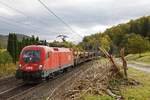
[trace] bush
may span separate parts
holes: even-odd
[[[0,52],[0,64],[6,65],[4,64],[12,63],[12,58],[8,52],[6,51],[2,51],[4,52]]]
[[[12,58],[9,53],[5,50],[4,52],[4,50],[0,50],[0,77],[1,77],[14,74],[16,70],[16,65],[12,63]]]

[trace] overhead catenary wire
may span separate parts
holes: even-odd
[[[50,9],[40,0],[38,1],[52,14],[64,24],[66,25],[64,26],[66,26],[70,29],[72,33],[76,33],[77,34],[81,37],[84,37],[82,36],[78,33],[73,30],[71,26],[58,16]],[[0,4],[1,4],[14,11],[17,12],[17,13],[22,15],[28,19],[32,19],[30,18],[31,16],[26,15],[22,10],[18,9],[15,8],[1,1],[0,0]],[[42,23],[43,23],[43,20],[39,20],[35,18],[33,19],[36,20]],[[26,25],[28,24],[17,22],[15,21],[16,24],[20,24],[18,23]],[[5,18],[0,17],[3,19]],[[14,23],[13,22],[13,24],[14,24]],[[46,23],[46,25],[47,25],[47,24]],[[25,27],[24,26],[24,28],[25,28]],[[36,31],[37,31],[37,30],[36,29]]]
[[[9,8],[22,15],[28,17],[28,16],[24,14],[24,13],[17,9],[13,7],[12,7],[5,3],[1,1],[0,0],[0,4],[1,4],[7,7],[8,8]]]
[[[33,24],[32,25],[32,30],[30,25],[30,28],[29,25],[31,24],[27,24],[19,22],[14,20],[10,20],[11,22],[6,21],[10,19],[8,19],[2,16],[0,16],[0,20],[2,21],[9,25],[12,24],[10,25],[15,25],[15,26],[19,25],[19,27],[21,23],[21,28],[23,24],[24,26],[22,27],[26,29],[27,28],[32,31],[39,32],[39,33],[41,32],[36,29],[34,28],[39,28]],[[3,5],[8,8],[14,11],[23,16],[27,18],[28,21],[30,19],[35,20],[46,25],[48,25],[42,21],[44,20],[35,19],[37,18],[34,17],[33,19],[32,17],[27,15],[22,11],[15,8],[1,1],[0,0],[0,4]],[[2,19],[3,20],[1,20],[1,19]],[[14,23],[11,23],[12,22]],[[33,25],[34,25],[34,26],[33,27]]]
[[[14,26],[23,28],[24,30],[29,29],[27,30],[33,31],[28,33],[40,33],[40,30],[35,29],[35,26],[34,28],[30,26],[29,28],[29,25],[15,21],[16,20],[10,20],[2,16],[0,16],[0,21],[1,21],[9,25],[10,26]],[[8,22],[8,20],[9,20],[9,21]],[[11,22],[10,23],[10,21],[11,21]],[[20,24],[21,24],[21,25],[20,26]]]
[[[14,25],[18,27],[19,26],[19,28],[21,23],[18,22],[15,22],[13,21],[13,23],[11,23],[10,21],[8,21],[8,19],[4,17],[0,16],[0,19],[3,22],[11,26],[14,26]],[[29,30],[32,30],[32,31],[37,31],[37,30],[35,30],[33,28],[31,29],[29,27],[26,26],[23,26],[21,25],[21,27],[27,29],[28,28]],[[26,24],[23,24],[26,25]],[[11,20],[12,21],[12,20]]]
[[[20,14],[27,18],[27,19],[31,19],[31,18],[31,16],[26,15],[24,12],[9,5],[1,1],[0,0],[0,4],[1,4],[10,9],[18,13],[19,14]],[[33,19],[32,17],[32,20],[35,20],[46,25],[48,25],[42,20],[40,20],[34,17]]]
[[[40,30],[38,30],[30,26],[30,28],[28,24],[21,23],[17,21],[8,19],[2,16],[0,16],[0,21],[1,21],[9,25],[10,26],[14,26],[14,25],[18,27],[18,26],[25,29],[29,29],[31,31],[35,31],[31,33],[36,33],[35,32],[39,34],[40,32]],[[32,32],[28,32],[30,33]],[[9,20],[9,21],[8,22],[8,20]],[[11,21],[11,22],[10,23],[10,21]],[[12,22],[13,22],[13,23],[12,24]],[[20,24],[21,24],[21,25],[20,26]]]
[[[31,30],[30,27],[31,29],[31,25],[29,28],[29,24],[22,23],[14,20],[10,20],[11,21],[13,22],[13,23],[6,21],[8,20],[10,19],[8,19],[2,16],[0,16],[0,19],[3,19],[0,21],[2,21],[9,25],[11,24],[12,25],[18,26],[19,24],[19,27],[21,23],[21,28],[23,24],[24,26],[22,27],[26,29],[27,28],[30,30],[34,31],[39,32],[37,30],[33,28]],[[29,19],[29,16],[28,16],[21,11],[13,7],[12,7],[5,3],[1,1],[0,0],[0,4],[1,4],[14,11],[22,15],[28,19]],[[35,19],[35,18],[34,17],[34,19]],[[34,25],[34,27],[35,27],[35,26]]]
[[[18,27],[18,26],[26,30],[27,29],[31,30],[29,31],[35,31],[31,33],[37,32],[35,33],[38,33],[39,35],[40,31],[41,30],[38,30],[30,26],[29,28],[29,25],[22,23],[21,23],[17,21],[8,19],[2,16],[0,16],[0,22],[1,20],[4,24],[5,23],[9,26],[13,26]],[[7,32],[9,30],[10,34],[12,30],[14,31],[12,33],[16,32],[14,30],[14,29],[7,29]],[[28,32],[30,33],[32,32]],[[9,20],[9,21],[8,22],[8,20]],[[12,22],[13,22],[13,23],[12,24]],[[21,24],[23,25],[20,25]],[[25,32],[24,31],[24,33],[25,33]]]
[[[76,33],[77,34],[81,37],[84,37],[79,34],[79,33],[72,29],[72,27],[61,18],[57,15],[56,14],[56,13],[51,10],[47,5],[40,0],[38,0],[40,4],[42,4],[44,8],[46,8],[50,14],[54,15],[59,21],[61,21],[64,25],[70,29],[72,33]]]

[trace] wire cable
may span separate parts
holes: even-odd
[[[23,23],[13,20],[8,19],[3,17],[4,16],[0,16],[1,19],[4,19],[0,21],[2,21],[8,24],[8,23],[12,25],[16,24],[20,26],[21,23],[21,26],[24,25],[23,28],[27,28],[32,31],[39,32],[41,32],[35,29],[36,28],[40,28],[34,24],[32,24],[32,30],[30,29],[31,27],[31,25],[29,29],[29,25],[31,24],[27,24]],[[42,21],[37,19],[35,17],[33,18],[27,15],[23,12],[22,11],[15,8],[1,1],[0,0],[0,4],[1,4],[10,9],[18,13],[19,14],[20,14],[27,18],[27,20],[32,19],[30,20],[35,20],[46,25],[47,25],[47,24],[43,22],[43,19]],[[11,22],[8,22],[7,20],[11,21]],[[13,23],[11,23],[12,21]]]
[[[38,0],[40,3],[41,4],[48,10],[50,14],[52,14],[60,21],[71,30],[72,33],[77,33],[81,38],[84,36],[82,36],[78,33],[74,31],[70,25],[68,24],[62,19],[58,16],[50,9],[40,0]],[[22,11],[10,6],[10,5],[7,4],[1,1],[0,0],[0,4],[1,4],[7,7],[7,8],[11,8],[9,9],[13,10],[18,13],[22,15],[28,19],[31,19],[30,16],[27,15],[23,12]],[[33,19],[36,20],[42,23],[43,23],[43,19],[42,21],[35,18]],[[18,22],[14,22],[18,24],[20,23]],[[22,23],[21,23],[19,24],[24,24]],[[44,23],[45,24],[47,25],[48,24]],[[2,16],[1,18],[3,19]],[[26,25],[26,24],[25,23],[25,25]],[[37,31],[37,30],[36,29],[36,31]]]
[[[28,26],[30,25],[20,23],[13,20],[10,20],[2,16],[0,16],[0,21],[1,21],[9,25],[10,26],[14,26],[14,24],[17,28],[18,26],[26,30],[27,29],[31,30],[29,31],[41,32],[33,28],[29,27]],[[12,21],[14,23],[9,22]],[[9,20],[9,21],[8,22],[8,20]],[[23,25],[20,25],[21,24]]]
[[[40,0],[38,0],[40,4],[42,4],[44,8],[45,8],[50,12],[48,13],[52,14],[60,21],[65,25],[67,26],[65,27],[68,27],[73,33],[77,33],[80,37],[84,37],[82,36],[71,28],[72,27],[63,20],[63,19],[58,16],[49,8],[47,8],[49,7]]]
[[[1,4],[7,7],[8,8],[9,8],[14,11],[17,12],[17,13],[22,15],[28,19],[31,19],[31,17],[32,16],[29,16],[25,14],[24,15],[24,11],[23,13],[22,11],[10,6],[7,4],[1,1],[0,0],[0,4]],[[48,25],[44,22],[42,21],[44,20],[40,20],[34,17],[35,18],[32,18],[32,20],[35,20],[46,25]]]

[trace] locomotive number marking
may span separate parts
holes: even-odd
[[[32,67],[28,66],[27,68],[26,66],[26,70],[32,70]]]

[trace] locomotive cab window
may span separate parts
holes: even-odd
[[[26,63],[33,62],[31,63],[38,62],[40,61],[40,51],[38,50],[26,50],[28,51],[24,51],[23,54],[23,61]]]

